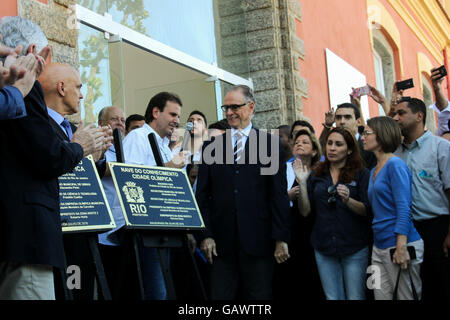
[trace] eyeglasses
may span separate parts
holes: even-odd
[[[336,199],[335,195],[337,191],[335,185],[330,185],[332,186],[329,186],[327,191],[330,196],[328,199],[328,204],[334,204],[336,203]]]
[[[249,103],[244,103],[239,105],[240,104],[225,105],[221,106],[221,110],[222,108],[223,112],[227,112],[229,108],[230,109],[233,111],[236,111],[243,106],[247,105]]]
[[[109,119],[111,120],[109,121],[116,122],[120,122],[125,123],[125,119],[123,118],[117,117],[113,117]]]
[[[363,136],[367,136],[375,133],[372,131],[366,130],[365,129],[362,133]]]

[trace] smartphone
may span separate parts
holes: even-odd
[[[410,256],[410,260],[412,260],[416,259],[416,254],[415,247],[413,246],[407,246],[407,250],[408,250]],[[393,259],[393,255],[396,249],[397,248],[392,248],[390,250],[391,262]]]
[[[396,82],[396,87],[397,91],[404,90],[414,87],[413,78],[408,79],[403,81]]]
[[[436,78],[436,80],[438,80],[446,76],[447,75],[447,71],[445,65],[442,65],[442,66],[436,69],[437,70],[439,70],[439,74],[440,74],[439,78]]]
[[[353,90],[352,95],[354,98],[358,98],[364,95],[368,95],[370,93],[370,89],[368,85],[354,89]]]

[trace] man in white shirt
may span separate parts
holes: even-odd
[[[151,132],[155,134],[162,160],[166,167],[178,168],[182,168],[186,165],[187,152],[183,151],[173,156],[169,147],[170,137],[179,124],[182,103],[180,99],[177,95],[166,92],[161,92],[152,97],[148,105],[145,115],[145,125],[132,131],[126,136],[123,142],[124,157],[126,163],[149,166],[156,166],[157,164],[149,142],[148,136]],[[152,248],[141,248],[142,266],[145,300],[162,300],[166,299],[166,290],[156,249]]]
[[[446,132],[450,130],[448,123],[450,119],[450,102],[445,96],[442,89],[441,84],[443,81],[444,77],[440,77],[440,74],[437,68],[431,70],[431,79],[433,87],[433,90],[435,94],[435,104],[431,105],[430,108],[433,108],[436,112],[438,116],[438,121],[436,133],[437,136],[442,136],[444,132]]]

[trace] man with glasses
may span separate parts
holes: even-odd
[[[239,291],[244,299],[257,299],[266,300],[272,298],[272,278],[274,266],[274,258],[280,264],[289,258],[288,246],[290,225],[289,200],[287,195],[286,168],[283,151],[279,137],[268,134],[253,127],[251,121],[255,108],[255,103],[251,89],[243,84],[231,88],[225,96],[222,109],[231,128],[225,134],[219,135],[204,144],[201,164],[199,168],[196,197],[207,229],[199,235],[200,247],[211,266],[210,281],[210,295],[213,300],[237,299]],[[270,163],[262,161],[264,154],[268,155],[271,163],[277,163],[278,170],[271,174],[265,174],[264,170]],[[216,147],[209,155],[210,146]]]

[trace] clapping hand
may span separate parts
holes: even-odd
[[[302,159],[297,159],[293,162],[292,167],[293,167],[296,178],[299,183],[302,181],[306,181],[310,173],[310,169],[305,165],[304,166],[301,160]]]

